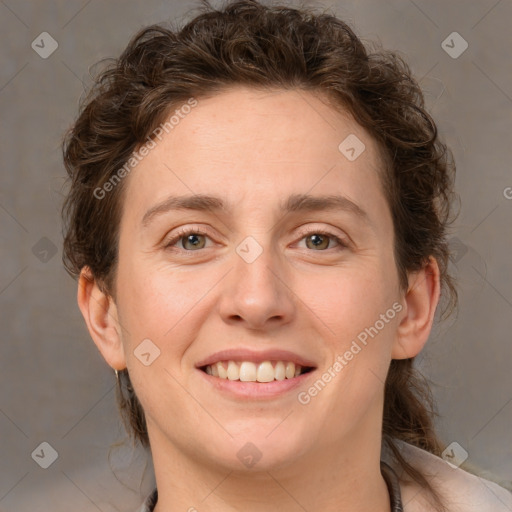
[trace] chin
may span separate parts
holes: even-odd
[[[311,436],[301,435],[284,428],[276,427],[282,419],[272,421],[270,429],[267,421],[264,425],[254,426],[254,419],[251,424],[246,422],[243,429],[236,430],[237,434],[230,438],[226,435],[222,435],[222,439],[213,440],[209,438],[215,448],[211,454],[212,458],[230,471],[271,471],[291,463],[307,450],[308,437],[311,441]],[[230,432],[236,432],[231,428],[226,428]],[[238,422],[239,427],[243,426]]]

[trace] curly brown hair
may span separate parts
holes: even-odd
[[[393,218],[395,239],[394,250],[401,290],[407,291],[409,272],[422,269],[433,256],[439,265],[444,318],[457,307],[457,292],[448,270],[449,247],[446,238],[451,221],[455,167],[450,150],[439,140],[436,125],[425,109],[422,91],[403,58],[374,44],[363,44],[348,25],[333,15],[285,6],[266,6],[254,0],[233,1],[216,10],[203,0],[200,13],[180,29],[162,25],[147,26],[134,36],[122,54],[99,73],[89,94],[82,103],[79,116],[63,143],[64,162],[70,178],[70,189],[63,207],[64,237],[63,261],[68,272],[76,278],[86,266],[105,292],[115,298],[115,278],[123,188],[122,181],[100,201],[93,191],[104,186],[141,146],[174,107],[192,97],[201,98],[215,95],[232,85],[247,85],[254,88],[295,89],[326,94],[340,110],[349,111],[377,142],[386,162],[380,177]],[[436,435],[433,424],[435,411],[429,385],[414,366],[412,358],[391,362],[386,382],[382,431],[384,439],[405,471],[417,482],[431,491],[438,510],[442,509],[441,501],[424,476],[403,459],[393,439],[398,438],[440,456],[443,446]],[[128,371],[120,371],[117,395],[121,415],[129,433],[145,447],[149,446],[144,412],[132,387]]]

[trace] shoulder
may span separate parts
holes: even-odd
[[[426,451],[401,441],[395,440],[400,449],[402,455],[408,463],[420,471],[439,494],[443,501],[447,512],[512,512],[512,493],[496,483],[451,465],[441,458]],[[400,477],[400,483],[404,512],[423,512],[432,510],[432,506],[427,490],[421,487],[416,483],[406,479],[400,468],[394,463],[395,470]]]

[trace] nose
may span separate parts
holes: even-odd
[[[285,266],[274,251],[269,248],[268,244],[260,244],[263,250],[254,261],[247,260],[235,252],[234,257],[234,267],[223,282],[223,286],[219,309],[221,316],[226,323],[244,325],[249,329],[260,330],[277,327],[292,321],[295,309],[295,302],[289,275]]]

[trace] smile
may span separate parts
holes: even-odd
[[[275,380],[280,381],[287,379],[292,379],[312,370],[314,368],[299,365],[289,361],[264,361],[257,363],[250,361],[230,361],[221,361],[207,365],[201,368],[207,374],[220,379],[233,381],[252,382],[267,383]]]

